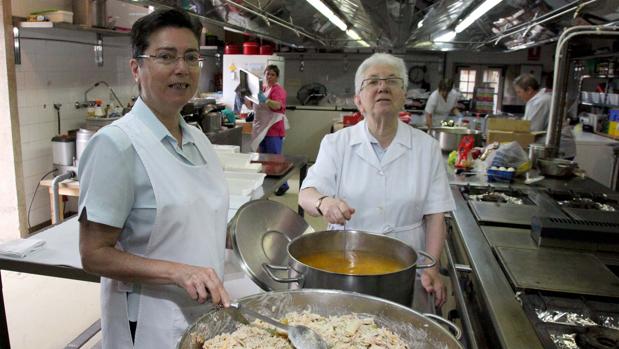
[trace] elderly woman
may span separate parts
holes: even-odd
[[[329,224],[329,229],[358,229],[397,238],[416,249],[422,249],[438,259],[442,251],[446,235],[444,213],[454,209],[454,202],[450,192],[440,148],[432,137],[399,121],[398,114],[403,107],[407,85],[405,64],[402,60],[391,55],[376,53],[361,63],[355,75],[355,104],[366,119],[356,125],[324,137],[315,164],[310,168],[299,196],[299,203],[310,215],[317,216],[322,215]],[[446,298],[445,287],[438,273],[438,266],[425,270],[421,276],[421,283],[427,291],[435,294],[436,305],[442,305]]]
[[[79,208],[81,260],[85,270],[101,276],[101,308],[103,348],[173,348],[188,325],[216,303],[229,304],[229,297],[222,284],[224,260],[228,192],[221,166],[211,145],[203,133],[185,123],[179,112],[196,91],[200,73],[199,37],[202,27],[185,14],[176,10],[154,11],[134,24],[131,34],[133,57],[130,61],[131,72],[139,87],[140,97],[129,114],[98,132],[89,143],[80,162],[80,192]]]
[[[436,127],[440,126],[440,122],[446,119],[450,115],[458,115],[461,113],[457,108],[457,102],[460,97],[460,93],[453,88],[453,80],[446,78],[439,81],[438,89],[433,92],[428,99],[424,112],[426,117],[426,121],[428,128]]]

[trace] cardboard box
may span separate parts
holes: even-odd
[[[526,132],[530,132],[530,121],[526,120],[521,120],[502,118],[487,118],[487,125],[486,129],[489,130],[505,131]]]
[[[526,150],[529,144],[534,143],[535,139],[535,135],[530,132],[499,131],[497,130],[488,130],[487,137],[487,142],[489,143],[498,142],[502,143],[514,141],[518,142]]]

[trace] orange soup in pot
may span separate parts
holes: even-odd
[[[299,261],[314,268],[329,272],[350,275],[377,275],[393,273],[404,269],[409,266],[395,258],[365,251],[320,251],[298,257]]]

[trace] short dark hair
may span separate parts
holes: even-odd
[[[150,45],[149,40],[151,35],[160,29],[167,27],[185,28],[190,29],[199,43],[202,29],[202,24],[195,18],[184,12],[174,9],[159,9],[139,19],[133,24],[131,32],[132,55],[136,59],[139,55],[143,55],[146,50]]]
[[[269,65],[265,68],[265,72],[269,70],[273,71],[276,75],[278,78],[280,74],[280,71],[278,67],[279,66],[274,65]]]
[[[453,80],[449,78],[444,78],[439,81],[438,90],[441,92],[450,92],[453,87]]]
[[[517,77],[513,82],[514,85],[519,87],[523,90],[525,91],[529,88],[537,92],[540,88],[539,82],[537,80],[532,74],[525,73]]]

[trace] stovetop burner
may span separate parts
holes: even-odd
[[[614,207],[608,204],[595,201],[589,198],[577,197],[569,200],[559,201],[556,202],[562,207],[565,207],[583,209],[600,210],[598,211],[614,212],[616,211]]]
[[[542,292],[528,292],[520,296],[525,313],[533,325],[543,347],[547,349],[579,349],[590,348],[601,349],[619,348],[619,302],[617,298],[582,296]]]
[[[619,348],[619,330],[598,326],[586,326],[584,331],[576,334],[575,339],[576,344],[582,349],[615,349]]]
[[[508,188],[498,188],[491,186],[464,186],[460,188],[466,200],[477,201],[499,203],[504,203],[518,205],[533,205],[533,202],[529,198],[528,194],[520,190],[514,189],[510,187]]]

